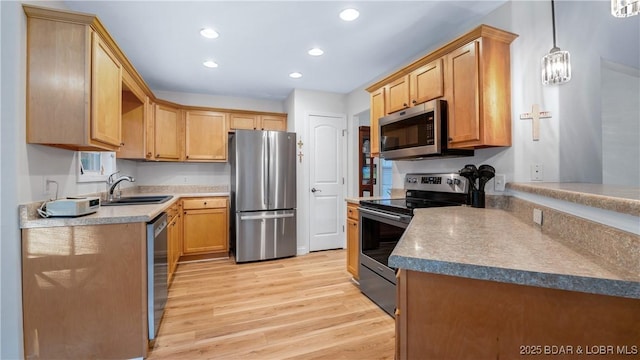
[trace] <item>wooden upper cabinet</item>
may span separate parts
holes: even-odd
[[[118,158],[127,159],[151,159],[153,150],[148,145],[154,143],[147,140],[149,123],[153,121],[152,111],[149,98],[128,72],[124,72],[122,79],[122,94],[121,98],[122,104],[122,145],[116,154]]]
[[[231,113],[229,117],[230,127],[229,125],[230,130],[244,129],[247,130],[265,130],[286,131],[287,127],[287,119],[286,115],[249,114],[250,113]]]
[[[106,43],[102,41],[100,37],[96,32],[92,32],[92,58],[91,127],[91,139],[97,141],[118,147],[122,145],[121,136],[121,104],[122,66],[108,47]]]
[[[190,161],[226,161],[227,157],[227,114],[218,112],[193,110],[185,110],[185,160]]]
[[[385,103],[386,114],[388,114],[408,108],[410,103],[409,98],[409,76],[404,76],[386,85],[386,105]]]
[[[260,115],[261,129],[264,130],[287,131],[287,117],[280,115]]]
[[[409,83],[411,106],[417,105],[427,101],[442,97],[444,94],[443,67],[443,59],[438,59],[409,73]]]
[[[159,160],[169,160],[176,161],[181,160],[182,152],[183,124],[181,110],[176,107],[162,104],[155,104],[154,129],[154,149],[155,155],[154,159]]]
[[[389,114],[428,101],[439,98],[446,100],[448,112],[447,123],[449,148],[479,148],[497,146],[511,146],[510,44],[518,35],[486,25],[481,25],[466,33],[372,85],[367,88],[371,96],[372,152],[377,153],[379,149],[378,118],[384,114]]]
[[[230,116],[230,129],[234,130],[239,129],[250,130],[254,130],[258,129],[259,123],[259,115],[254,114],[232,113]]]
[[[48,145],[77,150],[116,151],[121,143],[121,86],[122,66],[120,60],[115,56],[114,43],[105,40],[110,38],[95,17],[86,15],[23,5],[23,9],[27,15],[27,142]]]
[[[453,51],[446,56],[445,97],[448,103],[448,113],[449,147],[454,148],[501,146],[511,146],[512,142],[511,126],[510,65],[510,55],[509,42],[488,36],[476,39],[464,45]]]
[[[474,145],[481,140],[481,131],[479,117],[479,92],[478,85],[479,81],[478,62],[478,51],[479,41],[474,41],[454,51],[447,56],[447,82],[449,86],[448,111],[450,118],[448,130],[449,142],[451,145],[472,143]]]
[[[370,116],[371,116],[370,123],[370,147],[371,157],[376,157],[379,155],[380,147],[379,124],[379,119],[386,115],[385,108],[385,87],[383,87],[378,89],[370,94],[371,101]]]

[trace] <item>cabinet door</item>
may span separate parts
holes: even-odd
[[[442,63],[442,59],[438,59],[430,63],[417,69],[410,73],[410,96],[412,106],[437,98],[442,97],[444,93]]]
[[[184,245],[183,250],[184,254],[192,254],[216,252],[223,252],[228,250],[228,209],[207,209],[205,210],[185,210],[183,219],[184,233],[183,241]]]
[[[370,114],[371,112],[370,127],[370,147],[371,157],[377,157],[379,154],[380,145],[379,130],[379,119],[386,115],[385,108],[385,88],[383,87],[376,91],[371,93],[371,107]]]
[[[227,155],[227,141],[226,120],[227,114],[223,113],[203,111],[194,111],[190,110],[186,112],[185,123],[185,128],[186,134],[185,141],[185,156],[187,161],[226,161]]]
[[[167,246],[168,252],[167,256],[168,262],[168,272],[167,281],[169,285],[172,280],[175,269],[176,260],[176,249],[177,231],[176,224],[177,216],[174,217],[169,223],[167,227]]]
[[[108,47],[101,39],[97,33],[92,33],[92,82],[91,91],[92,95],[91,100],[92,105],[91,110],[91,139],[103,143],[115,146],[121,146],[121,100],[122,70],[121,65]]]
[[[266,115],[260,115],[260,129],[265,130],[286,131],[287,129],[286,116]]]
[[[387,100],[385,108],[386,108],[386,114],[388,114],[405,109],[409,107],[409,79],[407,75],[401,78],[394,81],[386,86],[387,93],[386,100]]]
[[[179,160],[181,156],[180,146],[181,122],[181,114],[179,109],[164,105],[156,104],[154,124],[154,139],[155,159]]]
[[[351,219],[347,219],[347,270],[352,274],[355,279],[359,278],[358,274],[359,260],[359,230],[358,221]]]
[[[232,113],[230,116],[230,129],[237,130],[235,129],[255,130],[258,128],[259,122],[259,115],[249,114],[241,114]]]
[[[481,138],[481,134],[479,106],[479,72],[478,51],[479,41],[474,41],[447,55],[447,80],[449,88],[448,110],[449,114],[448,122],[449,140],[451,147],[455,147],[462,142],[464,146],[476,145]]]
[[[147,153],[146,129],[148,118],[148,97],[128,72],[124,71],[122,78],[122,93],[121,97],[122,115],[122,145],[117,153],[117,158],[130,159],[145,159]]]

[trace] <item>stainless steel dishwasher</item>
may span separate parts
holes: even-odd
[[[155,339],[158,331],[168,296],[168,286],[167,282],[168,270],[167,243],[167,217],[166,213],[162,213],[147,224],[147,273],[148,277],[147,281],[148,303],[148,332],[150,341]]]

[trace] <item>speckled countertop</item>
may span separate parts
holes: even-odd
[[[161,187],[143,187],[135,189],[133,192],[126,192],[126,196],[137,195],[141,194],[148,195],[171,195],[174,197],[167,202],[160,204],[133,205],[119,206],[101,206],[96,213],[78,217],[41,218],[36,211],[40,204],[27,204],[19,206],[20,224],[20,228],[34,228],[68,226],[94,225],[141,222],[148,222],[167,209],[180,199],[187,197],[196,197],[229,196],[229,192],[225,190],[221,191],[218,189],[197,189]]]
[[[571,202],[579,204],[628,214],[636,216],[640,216],[640,188],[628,186],[610,185],[583,183],[545,183],[537,182],[535,183],[509,183],[505,186],[510,190],[524,192]]]
[[[597,257],[563,243],[542,233],[538,228],[524,223],[502,209],[480,209],[468,207],[443,207],[445,208],[417,209],[411,222],[389,259],[389,265],[393,267],[432,273],[517,284],[633,298],[640,298],[640,274],[631,273],[623,268],[616,268]]]

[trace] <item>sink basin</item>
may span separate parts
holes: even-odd
[[[123,197],[109,201],[105,201],[100,204],[103,206],[111,206],[134,205],[157,204],[163,203],[169,200],[174,197],[171,195],[163,195],[159,196],[137,196]]]

